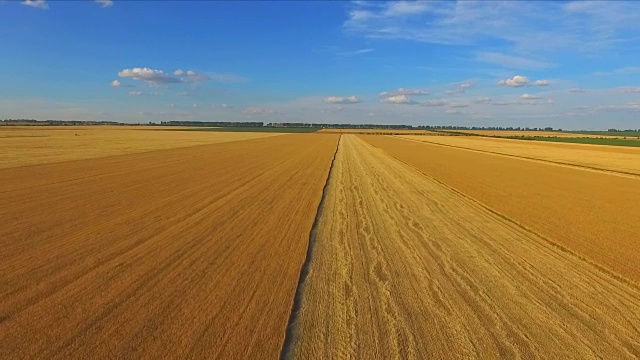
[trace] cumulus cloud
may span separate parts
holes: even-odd
[[[398,89],[393,91],[385,92],[380,93],[379,96],[382,98],[386,98],[400,95],[417,96],[428,95],[428,92],[424,90],[418,89],[408,89],[400,88]]]
[[[420,105],[425,106],[430,106],[428,107],[435,106],[433,107],[440,106],[444,106],[448,104],[449,102],[445,100],[437,99],[433,99],[435,100],[428,100],[420,102]]]
[[[586,93],[590,91],[590,90],[578,88],[574,88],[567,90],[572,93]]]
[[[110,85],[113,87],[119,87],[121,86],[121,82],[120,81],[116,79],[117,80],[113,80]]]
[[[536,95],[528,94],[524,94],[520,96],[521,99],[528,100],[533,100],[542,99],[542,97]]]
[[[533,84],[533,86],[549,86],[550,84],[548,80],[536,80]]]
[[[113,1],[111,0],[95,0],[95,2],[100,4],[102,8],[111,7],[113,5]]]
[[[449,95],[456,94],[460,94],[464,93],[473,86],[473,84],[466,82],[458,85],[455,89],[451,90],[447,90],[446,89],[445,94]]]
[[[387,103],[398,104],[415,104],[415,102],[411,100],[410,96],[404,95],[394,95],[396,96],[391,96],[387,97],[380,101],[382,101]]]
[[[362,101],[356,96],[349,96],[345,97],[337,96],[328,96],[330,97],[325,97],[323,101],[326,103],[335,104],[354,104],[359,103]]]
[[[195,72],[191,70],[185,71],[179,69],[175,71],[174,71],[173,75],[178,76],[179,76],[181,81],[184,82],[196,82],[205,81],[212,80],[210,79],[212,78],[207,75]]]
[[[49,7],[47,2],[45,1],[47,0],[25,0],[20,4],[36,8],[44,9],[48,9]]]
[[[244,108],[243,113],[250,115],[265,115],[274,114],[275,112],[274,110],[266,108],[260,107],[251,107],[246,109],[245,110]]]
[[[182,80],[168,75],[162,71],[148,68],[133,68],[131,69],[124,69],[118,73],[118,76],[132,79],[137,80],[145,81],[152,84],[173,83],[178,83]]]
[[[517,75],[510,79],[500,80],[497,84],[498,86],[519,87],[525,86],[529,84],[529,80],[528,78],[524,76]]]

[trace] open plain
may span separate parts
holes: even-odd
[[[556,246],[431,177],[423,174],[352,135],[344,135],[336,157],[321,221],[318,226],[314,254],[307,279],[302,287],[303,299],[297,320],[297,333],[288,354],[297,359],[333,359],[536,358],[633,358],[640,355],[640,291]]]
[[[1,126],[0,131],[0,169],[12,167],[93,158],[191,146],[235,141],[281,135],[277,133],[243,133],[237,132],[217,133],[194,131],[179,131],[185,129],[180,127],[144,126]]]
[[[75,161],[0,169],[0,246],[3,258],[0,264],[0,309],[1,359],[209,358],[248,359],[277,357],[282,343],[309,234],[339,136],[335,135],[289,135]]]
[[[636,358],[640,356],[640,220],[640,155],[636,149],[607,146],[537,143],[501,139],[454,136],[359,134],[320,132],[307,134],[189,131],[166,131],[157,127],[8,128],[0,130],[0,238],[3,260],[0,265],[0,359],[175,358],[268,359],[285,358],[314,359],[531,358]]]

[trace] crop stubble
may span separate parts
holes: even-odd
[[[526,142],[519,140],[481,137],[452,136],[446,137],[420,136],[403,136],[397,137],[418,141],[498,154],[500,154],[528,159],[533,159],[567,165],[573,165],[586,168],[616,172],[633,175],[640,177],[640,148],[577,144],[533,142]]]
[[[0,169],[5,168],[75,160],[95,158],[133,153],[210,144],[244,140],[281,135],[272,133],[222,133],[198,131],[175,131],[195,128],[148,126],[1,126],[0,131]]]
[[[309,234],[338,135],[287,135],[276,137],[69,162],[0,170],[0,246],[4,254],[0,267],[0,327],[2,358],[179,358],[274,358],[279,354]]]
[[[640,355],[640,293],[637,288],[620,281],[583,260],[550,244],[544,239],[489,210],[479,203],[375,149],[353,135],[344,135],[334,165],[308,276],[302,287],[302,304],[296,323],[291,358],[425,359],[432,358],[593,358],[632,358]],[[367,137],[370,142],[405,151],[398,143],[406,140],[374,141]]]

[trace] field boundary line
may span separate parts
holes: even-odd
[[[480,150],[459,146],[437,143],[424,140],[419,140],[411,139],[396,135],[391,135],[391,136],[404,140],[445,147],[487,154],[536,162],[581,170],[601,173],[639,180],[640,180],[640,175],[635,173],[615,170],[611,170],[588,166],[549,160],[535,158],[524,156],[501,153],[487,150]]]
[[[430,175],[422,171],[416,167],[398,158],[378,147],[365,141],[368,145],[377,149],[386,155],[396,160],[410,168],[421,175],[448,189],[458,195],[470,201],[480,207],[508,222],[538,237],[555,248],[565,253],[575,257],[583,261],[616,280],[621,282],[637,290],[640,290],[640,284],[598,263],[554,241],[550,238],[511,218],[503,214],[471,196],[466,194],[461,191]]]
[[[291,355],[293,343],[293,339],[296,334],[297,328],[297,320],[301,306],[302,300],[302,291],[308,275],[315,245],[318,225],[323,213],[325,201],[328,190],[335,161],[340,145],[342,134],[340,134],[333,157],[331,161],[325,182],[322,191],[322,195],[318,205],[314,221],[310,230],[306,256],[301,268],[292,306],[288,321],[284,339],[281,348],[279,359],[289,359]]]

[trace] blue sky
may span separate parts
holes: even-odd
[[[0,118],[29,118],[141,122],[170,120],[335,122],[434,125],[561,127],[567,129],[640,128],[640,2],[539,2],[411,1],[387,2],[322,2],[90,1],[0,1],[0,70]]]

